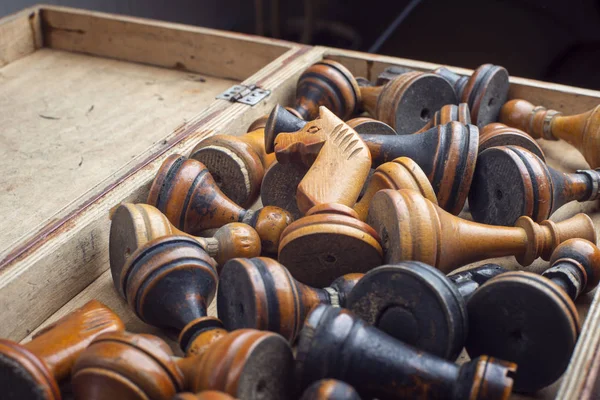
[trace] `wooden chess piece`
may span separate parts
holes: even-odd
[[[347,310],[321,304],[310,313],[300,334],[296,362],[296,379],[302,390],[312,383],[324,378],[332,378],[341,380],[353,386],[362,397],[382,399],[415,398],[463,399],[478,398],[485,392],[485,399],[509,399],[512,386],[512,375],[516,368],[515,364],[484,356],[472,360],[460,366],[432,355],[417,350],[369,325]]]
[[[435,112],[447,104],[458,104],[455,91],[447,80],[435,74],[414,71],[402,74],[382,86],[361,87],[362,104],[370,115],[390,125],[399,135],[410,134],[419,130],[431,120]]]
[[[372,118],[364,117],[359,117],[346,121],[346,124],[353,128],[359,135],[366,134],[394,135],[398,135],[392,127],[385,123],[381,121]]]
[[[458,272],[447,276],[453,282],[464,301],[467,302],[475,291],[479,289],[484,283],[496,276],[508,272],[508,270],[497,264],[490,263]]]
[[[278,162],[283,163],[301,162],[310,168],[298,185],[297,192],[297,201],[300,212],[305,213],[311,208],[319,204],[336,203],[353,207],[355,203],[371,168],[371,156],[368,149],[355,131],[325,107],[320,107],[318,118],[308,122],[297,132],[277,134],[275,151]]]
[[[187,392],[188,393],[180,393],[175,396],[172,400],[236,400],[228,394],[218,391],[204,391],[199,393],[195,394]]]
[[[439,125],[444,125],[452,121],[456,121],[466,125],[471,124],[471,118],[468,106],[466,103],[461,103],[457,105],[451,104],[444,105],[440,110],[436,111],[433,117],[425,126],[415,133],[422,133],[430,129]]]
[[[259,129],[263,129],[266,127],[269,116],[269,114],[266,114],[257,119],[248,127],[247,132],[248,133],[255,131]],[[286,111],[287,110],[299,118],[303,118],[302,117],[294,108],[290,107],[285,107]],[[264,146],[261,146],[262,151],[264,151]]]
[[[204,230],[218,228],[230,222],[241,222],[252,226],[260,236],[262,251],[271,254],[277,251],[280,234],[292,221],[291,216],[284,210],[274,207],[264,207],[256,211],[244,209],[233,202],[222,193],[205,166],[198,161],[173,154],[164,161],[150,189],[147,203],[153,205],[163,213],[175,227],[193,235],[200,235]]]
[[[377,193],[371,202],[367,222],[379,233],[385,256],[385,262],[391,264],[407,260],[421,261],[437,268],[446,274],[459,267],[473,262],[490,258],[513,255],[521,265],[527,266],[540,256],[547,261],[558,244],[572,238],[581,238],[596,242],[596,233],[590,217],[585,214],[580,214],[558,223],[547,220],[537,224],[530,218],[525,216],[518,219],[514,227],[501,227],[482,224],[461,219],[446,212],[412,190],[382,190]]]
[[[487,125],[480,130],[479,143],[479,154],[488,148],[502,146],[516,146],[521,147],[533,153],[545,162],[545,155],[539,145],[531,136],[520,130],[500,123],[492,123]]]
[[[5,339],[0,339],[0,385],[2,389],[2,399],[11,400],[29,399],[34,400],[61,400],[61,395],[58,383],[66,379],[70,376],[74,362],[94,338],[102,333],[119,331],[124,329],[124,325],[117,315],[98,301],[92,300],[36,334],[30,342],[21,344]]]
[[[555,140],[562,139],[569,143],[579,150],[592,168],[600,168],[600,148],[598,144],[600,140],[600,105],[585,113],[569,116],[564,116],[559,111],[549,110],[541,106],[536,106],[524,100],[511,100],[503,106],[500,115],[500,122],[521,129],[537,139]]]
[[[355,211],[346,206],[338,204],[327,204],[311,208],[306,216],[292,223],[282,234],[279,248],[278,259],[281,264],[285,265],[295,279],[307,285],[319,288],[325,287],[336,278],[349,273],[364,273],[377,266],[381,265],[383,254],[378,235],[369,225],[359,220]]]
[[[218,229],[213,236],[208,238],[191,236],[174,227],[166,217],[157,209],[150,205],[144,204],[122,203],[112,215],[109,242],[110,263],[114,282],[118,281],[124,264],[129,256],[138,248],[147,242],[158,237],[173,235],[182,235],[194,238],[221,267],[229,259],[237,257],[257,257],[261,254],[260,238],[255,230],[247,224],[237,223],[229,223]]]
[[[275,206],[287,211],[295,221],[304,215],[299,209],[296,199],[296,194],[298,186],[308,171],[310,169],[303,164],[297,163],[280,164],[276,160],[265,173],[261,187],[261,199],[263,206]]]
[[[341,64],[332,60],[321,60],[310,67],[302,73],[297,84],[295,110],[305,120],[313,120],[319,116],[319,107],[324,106],[344,121],[349,119],[357,110],[361,101],[361,90],[351,72]]]
[[[414,161],[406,157],[400,157],[392,161],[382,164],[375,171],[361,199],[355,204],[353,208],[361,221],[366,221],[368,211],[370,203],[373,197],[379,190],[388,189],[408,189],[416,191],[437,205],[437,199],[434,191],[426,175]]]
[[[467,335],[468,321],[465,303],[453,282],[437,269],[418,261],[405,261],[397,264],[380,266],[368,272],[364,276],[347,296],[346,307],[368,323],[375,326],[396,339],[433,355],[454,361],[462,351]]]
[[[477,156],[479,135],[478,129],[473,125],[464,125],[458,122],[451,122],[445,125],[438,126],[418,135],[397,135],[361,134],[360,138],[367,146],[371,154],[372,163],[375,167],[403,156],[410,158],[416,162],[426,174],[434,189],[441,207],[455,214],[460,213],[467,198],[473,175]],[[276,106],[270,115],[268,126],[265,130],[266,147],[274,148],[274,142],[279,140],[279,134],[283,132],[294,132],[304,127],[306,122],[295,117],[280,106]]]
[[[600,278],[600,250],[591,242],[580,239],[571,239],[558,246],[551,256],[549,267],[541,276],[526,272],[508,272],[490,280],[475,291],[468,302],[468,310],[470,330],[466,348],[470,356],[475,357],[483,353],[507,359],[520,364],[515,379],[515,391],[534,392],[556,381],[566,371],[580,332],[580,323],[574,301],[580,294],[594,290]]]
[[[273,259],[263,257],[247,259],[239,258],[231,260],[225,265],[220,276],[217,298],[218,315],[228,330],[247,328],[273,331],[280,334],[291,342],[295,339],[309,311],[319,304],[329,304],[344,307],[346,296],[363,274],[348,274],[334,280],[329,287],[322,289],[313,288],[296,281],[285,267]]]
[[[600,171],[592,170],[582,170],[575,173],[563,173],[547,166],[539,157],[521,147],[513,146],[502,146],[490,148],[480,153],[469,197],[470,210],[475,221],[490,224],[508,226],[513,225],[520,216],[528,216],[537,222],[547,219],[559,208],[570,201],[592,201],[600,198]]]
[[[361,400],[361,398],[353,387],[344,382],[333,379],[322,379],[312,384],[304,391],[300,400]]]
[[[122,272],[119,287],[132,309],[140,319],[149,324],[179,332],[179,344],[187,356],[179,361],[178,365],[186,378],[186,388],[196,392],[203,390],[220,390],[243,399],[284,398],[288,395],[290,370],[293,363],[291,348],[284,338],[274,333],[248,329],[227,333],[220,320],[207,316],[207,306],[213,299],[217,281],[217,274],[210,262],[210,258],[197,242],[184,236],[161,237],[147,243],[132,254]]]

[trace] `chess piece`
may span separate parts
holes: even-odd
[[[523,392],[534,392],[556,381],[567,368],[580,331],[580,321],[573,301],[581,294],[593,290],[597,285],[600,278],[600,250],[591,242],[580,239],[571,239],[558,246],[552,254],[549,267],[541,276],[526,272],[508,272],[490,280],[475,291],[468,302],[468,310],[470,330],[466,348],[470,356],[475,357],[483,353],[507,359],[520,364],[515,379],[515,390]]]
[[[187,392],[185,393],[180,393],[175,396],[172,400],[236,400],[228,394],[218,391],[210,391],[205,391],[195,394]]]
[[[123,330],[124,326],[118,316],[105,306],[96,300],[92,300],[36,334],[30,342],[23,344],[19,344],[6,339],[0,339],[0,382],[2,390],[2,399],[11,400],[29,399],[34,400],[61,400],[59,382],[65,380],[70,376],[73,364],[78,357],[95,337],[103,333]]]
[[[247,132],[248,133],[255,131],[259,129],[264,129],[266,126],[269,116],[269,114],[267,114],[262,116],[256,120],[248,127]],[[299,118],[303,118],[302,117],[294,108],[290,107],[285,107],[286,111],[287,110]],[[261,146],[262,150],[263,152],[264,150],[264,146]]]
[[[364,273],[377,266],[381,265],[383,255],[379,237],[371,227],[358,219],[356,212],[350,208],[339,204],[327,204],[314,207],[302,218],[291,224],[282,234],[279,248],[278,259],[281,264],[285,265],[293,277],[304,284],[319,288],[325,287],[336,278],[349,273]]]
[[[280,133],[276,139],[275,151],[278,162],[283,163],[300,162],[310,168],[298,185],[297,192],[297,201],[300,212],[305,213],[311,208],[319,204],[336,203],[353,207],[357,199],[371,167],[371,157],[369,151],[355,131],[326,108],[322,106],[319,110],[319,117],[306,123],[300,131],[291,133]]]
[[[454,214],[460,213],[467,198],[474,171],[477,155],[479,131],[474,125],[466,125],[456,122],[451,122],[445,125],[438,126],[418,135],[397,135],[361,134],[360,138],[367,146],[371,154],[372,163],[375,167],[403,156],[413,159],[423,170],[432,184],[440,206]],[[276,106],[270,115],[268,126],[265,130],[266,147],[274,148],[275,139],[279,140],[279,132],[295,132],[305,126],[306,122],[295,117],[280,106]]]
[[[383,189],[410,189],[416,191],[437,205],[437,199],[434,191],[424,172],[421,169],[414,161],[406,157],[400,157],[392,161],[382,164],[375,171],[360,201],[355,204],[353,208],[358,215],[361,221],[366,221],[369,205],[376,192]]]
[[[231,330],[249,328],[272,331],[280,334],[291,342],[295,339],[309,311],[319,304],[328,304],[344,307],[346,296],[363,274],[347,274],[333,281],[329,287],[322,289],[313,288],[296,281],[285,267],[273,259],[263,257],[247,259],[238,258],[229,261],[223,269],[220,278],[217,298],[218,314],[227,329]]]
[[[431,120],[435,112],[439,110],[445,105],[458,103],[455,91],[447,80],[435,74],[414,71],[402,74],[382,86],[361,87],[362,104],[370,115],[390,125],[399,135],[410,134],[419,130]]]
[[[179,344],[187,356],[179,361],[178,365],[186,378],[186,388],[196,392],[203,390],[221,390],[231,395],[245,399],[264,398],[283,399],[288,395],[290,370],[293,362],[291,348],[284,338],[273,333],[248,329],[227,333],[220,320],[207,316],[207,306],[213,299],[216,287],[217,275],[208,255],[195,240],[182,236],[161,237],[147,243],[132,254],[122,272],[119,287],[131,308],[141,320],[149,324],[179,332]]]
[[[296,377],[301,390],[323,378],[339,379],[353,386],[362,397],[379,399],[418,398],[460,399],[477,398],[484,393],[486,399],[508,399],[512,385],[512,375],[516,368],[515,364],[484,356],[472,360],[460,366],[427,353],[420,352],[371,326],[347,310],[321,304],[310,313],[300,334],[296,362]]]
[[[251,210],[246,210],[234,203],[221,192],[205,166],[198,161],[175,154],[168,157],[163,163],[150,189],[147,203],[156,207],[163,213],[175,227],[193,235],[200,235],[204,230],[218,228],[230,222],[241,222],[252,226],[260,236],[262,251],[268,253],[276,253],[281,233],[291,222],[291,216],[284,210],[274,207],[265,207],[255,211]]]
[[[263,206],[275,206],[287,211],[292,216],[293,220],[298,219],[304,215],[299,209],[296,199],[296,194],[299,184],[310,169],[301,163],[295,163],[281,164],[275,161],[265,173],[261,187],[261,199]]]
[[[324,106],[343,120],[347,120],[356,112],[361,101],[361,92],[357,82],[349,70],[341,64],[332,60],[321,60],[313,65],[303,72],[299,79],[296,92],[295,110],[306,121],[313,120],[319,116],[319,107]]]
[[[492,278],[509,271],[498,264],[488,263],[490,264],[484,264],[480,266],[449,275],[448,277],[454,284],[457,288],[462,298],[467,303],[473,293],[486,282]]]
[[[490,148],[480,153],[469,197],[470,210],[475,221],[488,224],[508,226],[513,225],[520,216],[527,216],[538,222],[547,219],[559,208],[570,201],[592,201],[600,198],[600,171],[592,170],[583,170],[576,173],[563,173],[547,166],[539,157],[521,147],[513,146],[502,146]]]
[[[534,107],[534,105],[524,100],[511,100],[503,106],[500,115],[500,122],[513,127],[523,130],[536,139],[540,138],[548,140],[554,140],[563,139],[579,150],[592,168],[600,168],[600,149],[598,145],[600,141],[600,107],[596,107],[588,112],[571,116],[564,116],[559,111],[549,110],[541,106]]]
[[[372,118],[364,117],[358,117],[347,121],[346,123],[356,131],[359,135],[366,134],[394,135],[398,135],[392,127],[385,123],[381,121]]]
[[[533,153],[545,162],[545,156],[539,144],[530,136],[521,130],[499,123],[492,123],[487,125],[480,130],[479,143],[479,154],[488,148],[502,146],[516,146],[521,147]]]
[[[382,190],[377,193],[371,202],[367,222],[376,230],[380,237],[385,256],[385,262],[391,264],[407,260],[421,261],[437,268],[446,274],[459,267],[473,262],[490,258],[513,255],[521,265],[527,266],[540,256],[547,261],[558,244],[572,238],[581,238],[596,242],[596,233],[590,217],[585,214],[580,214],[558,223],[547,220],[538,224],[526,216],[519,218],[513,227],[492,226],[461,219],[446,212],[412,190]]]
[[[150,240],[163,236],[176,235],[182,235],[194,238],[221,267],[229,259],[237,257],[256,257],[261,253],[260,238],[254,229],[248,225],[240,223],[230,223],[223,226],[216,231],[213,237],[195,237],[187,234],[174,227],[166,217],[155,207],[145,204],[122,203],[113,214],[110,231],[109,248],[111,270],[113,274],[113,281],[118,281],[124,264],[129,256],[138,248]]]
[[[361,400],[358,394],[353,387],[344,382],[333,379],[322,379],[309,386],[304,392],[300,400]]]
[[[421,133],[439,125],[444,125],[452,121],[456,121],[466,125],[471,124],[471,118],[468,106],[466,103],[461,103],[457,105],[451,104],[444,105],[439,111],[436,111],[433,117],[425,126],[415,133]]]
[[[465,303],[453,282],[438,270],[424,263],[415,261],[405,261],[397,264],[380,266],[368,272],[364,276],[347,296],[346,307],[366,322],[375,326],[396,339],[433,355],[454,361],[462,350],[467,336],[468,322]]]

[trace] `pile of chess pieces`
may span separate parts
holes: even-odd
[[[537,139],[565,140],[578,149],[592,169],[600,166],[600,108],[573,117],[516,99],[508,101],[509,77],[506,69],[486,63],[467,77],[444,68],[423,72],[387,68],[374,83],[354,76],[339,62],[324,60],[310,67],[299,77],[295,106],[277,106],[240,136],[216,135],[201,141],[188,156],[173,154],[164,161],[150,189],[146,204],[123,203],[111,214],[110,263],[115,290],[142,321],[178,336],[177,352],[156,335],[128,333],[117,315],[95,300],[42,331],[25,345],[0,340],[0,381],[9,399],[61,399],[60,385],[67,381],[76,399],[138,400],[203,399],[508,399],[512,392],[533,393],[559,380],[569,363],[582,326],[575,305],[578,297],[596,288],[600,279],[600,252],[592,219],[584,213],[556,223],[548,219],[558,208],[571,201],[592,201],[600,198],[600,173],[593,169],[564,173],[547,166]],[[466,264],[512,255],[523,268],[514,272],[492,262],[461,270]],[[546,265],[530,273],[527,267],[541,257]],[[209,316],[208,308],[216,297],[217,313]],[[456,362],[463,350],[468,361]]]

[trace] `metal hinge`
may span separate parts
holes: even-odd
[[[252,84],[247,86],[243,85],[235,85],[230,88],[216,97],[217,99],[221,99],[226,100],[233,102],[238,102],[253,106],[269,95],[272,92],[269,90],[263,89],[256,85]]]

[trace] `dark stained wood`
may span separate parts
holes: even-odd
[[[227,329],[231,330],[249,328],[272,331],[280,334],[293,343],[309,311],[319,304],[328,304],[344,307],[346,296],[364,274],[347,274],[335,280],[328,288],[322,289],[313,288],[296,281],[285,267],[273,259],[272,258],[234,259],[225,264],[220,277],[217,299],[218,314]]]
[[[38,333],[33,340],[23,345],[4,339],[0,339],[0,380],[3,399],[12,400],[30,399],[35,400],[61,400],[61,395],[58,383],[68,378],[75,362],[80,355],[95,337],[104,333],[123,331],[124,325],[117,315],[97,300],[92,300]]]
[[[324,379],[316,382],[311,385],[304,391],[300,400],[362,400],[353,387],[344,382],[333,379]]]
[[[230,223],[218,228],[212,237],[197,237],[189,235],[174,227],[168,219],[157,209],[151,205],[143,204],[122,203],[115,211],[111,217],[111,223],[109,243],[109,250],[111,270],[115,281],[119,279],[124,264],[131,254],[138,248],[149,241],[163,236],[176,235],[184,235],[196,240],[221,267],[229,259],[237,257],[255,257],[261,254],[260,238],[255,230],[247,224],[239,223]]]
[[[305,213],[311,208],[318,205],[330,203],[336,203],[348,206],[353,206],[369,173],[371,165],[371,156],[368,149],[354,130],[325,107],[320,107],[318,118],[308,122],[298,132],[286,133],[278,133],[274,149],[279,163],[300,163],[310,168],[297,186],[297,204],[301,213]]]
[[[292,219],[288,212],[276,207],[268,206],[255,211],[251,210],[246,210],[234,203],[221,192],[206,167],[198,161],[175,154],[170,156],[165,160],[152,184],[147,202],[162,211],[173,225],[187,233],[197,235],[208,229],[218,228],[230,222],[242,222],[254,227],[261,238],[261,247],[263,252],[271,254],[276,252],[282,231],[291,223]]]
[[[487,149],[479,154],[469,197],[470,210],[475,221],[490,224],[508,226],[513,225],[520,216],[527,216],[538,222],[548,219],[554,212],[565,204],[572,201],[592,201],[600,198],[600,172],[593,170],[582,170],[575,173],[563,173],[547,166],[542,159],[522,147],[514,146],[501,146]]]
[[[296,199],[296,195],[299,184],[307,173],[309,168],[302,164],[296,163],[281,164],[275,161],[266,172],[261,187],[261,201],[264,206],[276,206],[289,212],[293,219],[296,220],[304,215],[299,209]]]
[[[504,146],[519,146],[533,153],[545,162],[545,154],[537,142],[528,134],[518,129],[499,123],[492,123],[485,126],[480,130],[479,143],[479,153],[491,147]]]
[[[554,249],[561,243],[571,238],[581,238],[596,242],[596,233],[591,218],[583,213],[557,223],[547,220],[538,224],[528,217],[520,217],[514,227],[500,227],[476,223],[453,216],[412,190],[382,190],[375,195],[371,203],[367,221],[379,234],[384,251],[386,264],[407,260],[422,261],[437,268],[446,273],[469,263],[490,258],[513,255],[521,265],[528,266],[537,258],[549,259]]]
[[[563,139],[578,149],[592,168],[600,167],[600,121],[600,105],[585,113],[569,116],[564,116],[558,111],[546,109],[542,106],[536,106],[524,100],[515,99],[508,102],[503,106],[500,116],[500,122],[521,129],[535,138],[540,138],[548,140],[554,140]]]
[[[382,400],[404,398],[452,399],[479,399],[483,393],[486,399],[508,399],[513,384],[511,376],[516,368],[515,364],[484,356],[472,360],[461,366],[415,349],[369,325],[347,310],[324,305],[320,305],[311,312],[299,337],[296,361],[296,375],[299,380],[300,389],[304,389],[314,382],[324,378],[330,378],[342,380],[352,385],[363,398],[377,398]]]
[[[461,103],[457,105],[451,104],[444,105],[440,110],[435,112],[434,116],[425,126],[415,133],[421,133],[439,125],[444,125],[452,121],[456,121],[466,125],[471,124],[471,118],[468,106],[466,103]]]
[[[337,277],[350,273],[363,273],[381,264],[383,255],[379,237],[375,231],[367,224],[359,220],[357,214],[349,207],[338,204],[326,204],[310,209],[306,216],[292,223],[282,234],[278,255],[278,259],[290,272],[293,277],[304,284],[319,288],[325,287]]]

